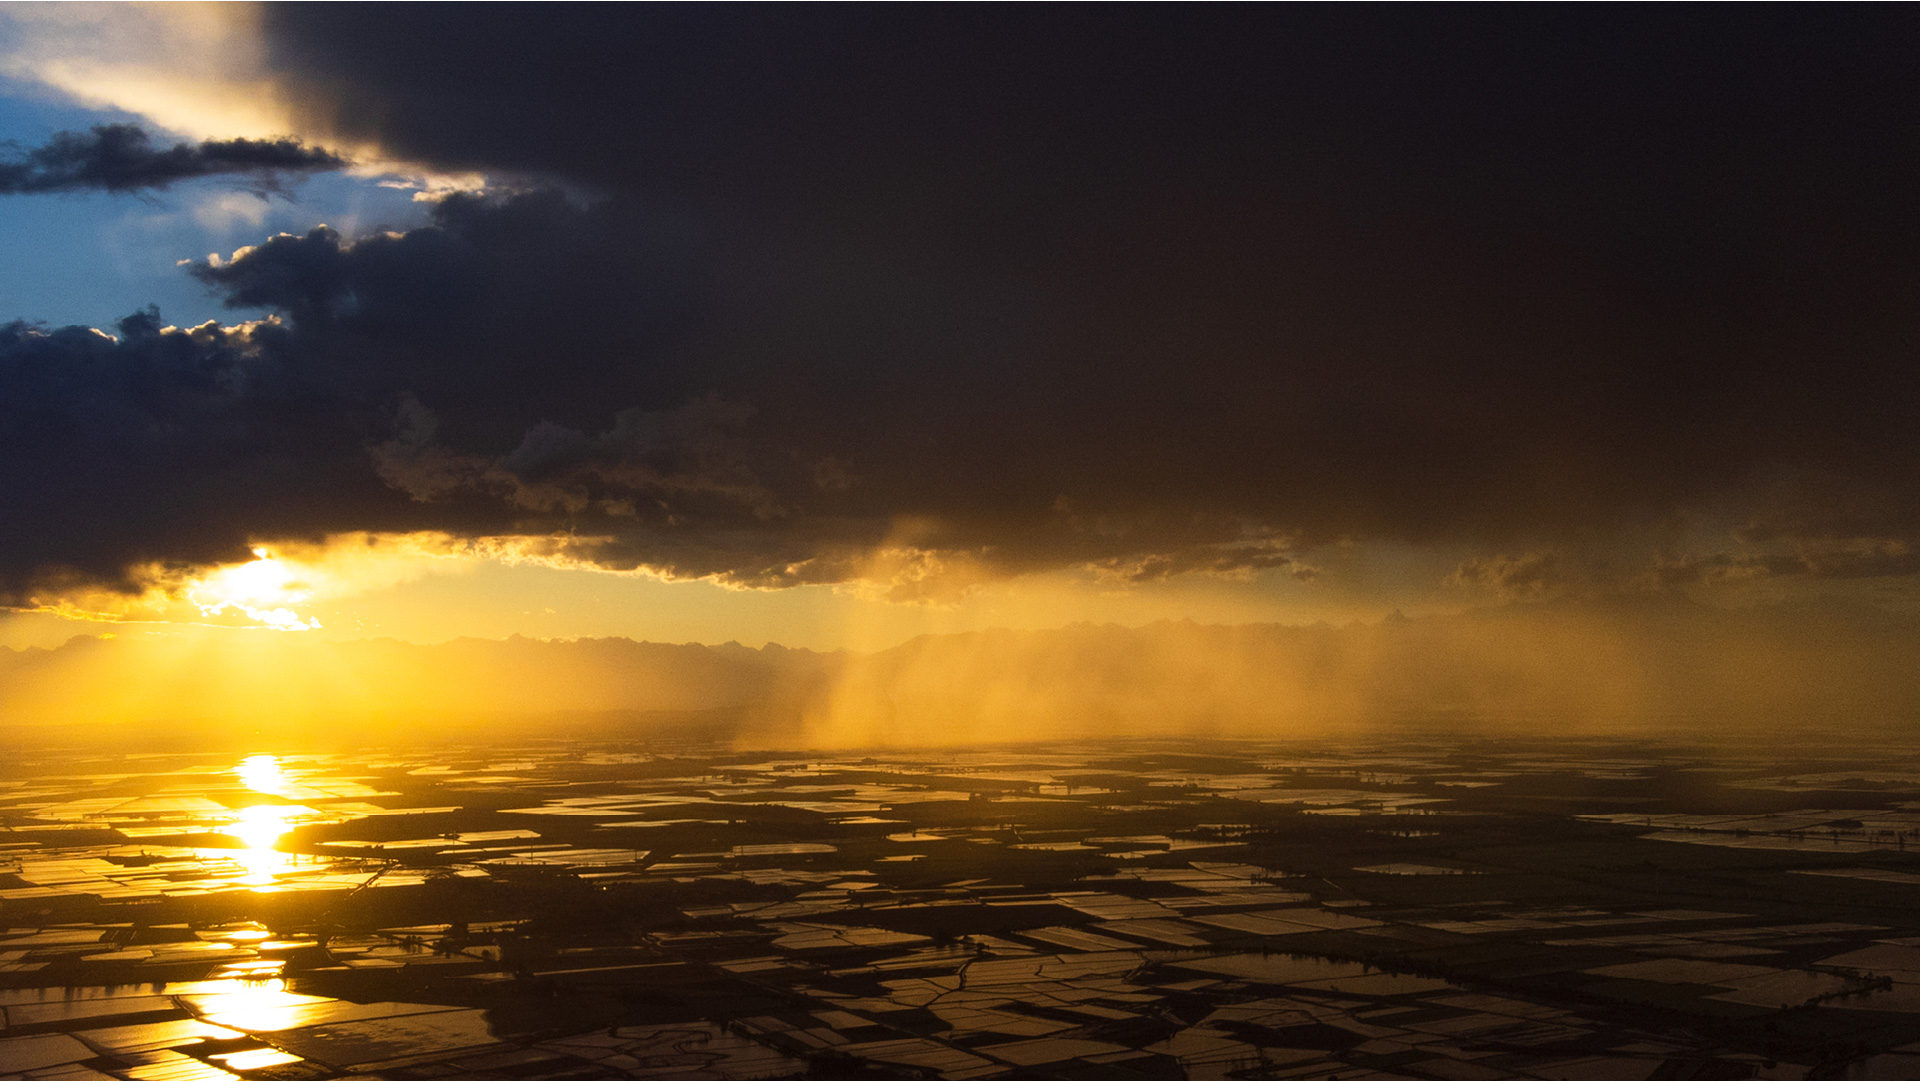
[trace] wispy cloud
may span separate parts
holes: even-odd
[[[214,176],[240,176],[259,193],[281,191],[286,176],[344,168],[348,161],[331,151],[306,145],[292,139],[262,140],[242,138],[156,147],[149,133],[134,124],[97,125],[88,133],[60,132],[41,146],[0,156],[0,195],[23,195],[98,190],[123,192],[165,188],[179,181]]]

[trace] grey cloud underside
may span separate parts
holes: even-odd
[[[1576,558],[1639,537],[1644,567],[1671,582],[1730,574],[1910,575],[1920,534],[1920,306],[1917,81],[1898,44],[1920,39],[1897,13],[1807,26],[1784,14],[1744,23],[1753,40],[1661,32],[1668,24],[1542,15],[1489,38],[1431,11],[1394,22],[1249,9],[1125,16],[794,9],[468,9],[451,22],[431,8],[277,8],[267,21],[284,90],[315,125],[429,164],[536,172],[599,193],[584,205],[550,192],[445,201],[429,228],[353,239],[316,229],[192,271],[238,309],[285,317],[249,332],[160,332],[141,316],[116,345],[86,331],[13,328],[0,346],[0,431],[9,459],[0,501],[33,513],[0,526],[0,575],[16,588],[55,564],[110,577],[130,559],[232,559],[247,536],[409,528],[563,534],[578,558],[770,586],[848,579],[882,543],[962,555],[986,574],[1086,565],[1115,580],[1274,568],[1310,577],[1314,547],[1348,537],[1479,549],[1459,582],[1536,597],[1582,577]],[[1692,523],[1721,531],[1706,548],[1653,552]]]
[[[281,176],[339,169],[349,164],[335,153],[290,139],[269,140],[237,139],[208,141],[155,148],[148,132],[132,124],[97,125],[87,133],[60,132],[41,146],[0,156],[0,196],[96,190],[124,192],[164,188],[178,181],[211,176],[243,176],[262,191],[278,190]]]
[[[13,325],[0,334],[0,450],[12,466],[0,479],[0,549],[13,598],[50,573],[113,582],[130,562],[242,559],[247,540],[363,529],[563,534],[563,553],[610,567],[648,567],[763,586],[842,581],[871,571],[867,551],[886,543],[968,555],[989,575],[1084,564],[1119,580],[1282,567],[1310,577],[1298,555],[1319,542],[1349,536],[1461,542],[1583,536],[1593,525],[1653,520],[1778,461],[1823,462],[1820,447],[1790,440],[1795,403],[1783,400],[1703,439],[1689,428],[1617,431],[1620,416],[1647,405],[1620,391],[1609,401],[1537,381],[1488,397],[1489,373],[1432,374],[1379,362],[1343,370],[1308,364],[1249,370],[1190,345],[1180,363],[1104,371],[1054,343],[1077,341],[1068,328],[1031,329],[980,355],[982,329],[953,325],[953,339],[931,344],[898,327],[810,341],[820,311],[769,311],[723,289],[700,238],[677,221],[618,201],[584,206],[543,192],[501,200],[457,197],[439,205],[432,227],[348,242],[329,229],[271,239],[229,262],[191,269],[236,306],[277,308],[285,319],[230,328],[162,329],[156,312],[129,317],[117,334]],[[1839,574],[1907,571],[1898,540],[1913,533],[1907,482],[1878,456],[1836,460],[1854,481],[1750,491],[1753,542],[1826,555],[1819,566],[1776,557],[1770,571]],[[1483,577],[1504,587],[1540,579],[1542,560],[1486,564]],[[902,302],[932,303],[889,283]]]

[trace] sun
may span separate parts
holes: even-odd
[[[204,616],[213,617],[235,610],[268,627],[288,631],[316,630],[322,626],[317,618],[301,616],[293,607],[310,601],[313,593],[300,574],[263,546],[252,549],[255,559],[247,563],[223,566],[193,580],[186,589],[186,597]]]

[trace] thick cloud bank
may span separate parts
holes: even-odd
[[[1714,576],[1911,574],[1920,564],[1920,296],[1920,118],[1913,18],[1901,9],[1654,13],[1316,10],[655,8],[294,7],[269,12],[270,65],[309,134],[427,164],[545,178],[555,189],[446,200],[429,226],[402,234],[282,236],[192,271],[239,309],[272,308],[279,321],[171,332],[136,315],[118,337],[16,325],[0,336],[1,504],[31,511],[0,524],[0,578],[17,593],[37,575],[118,576],[129,562],[231,559],[248,536],[426,528],[462,534],[541,534],[574,559],[766,586],[874,578],[903,598],[943,594],[986,576],[1085,564],[1117,579],[1309,566],[1315,546],[1370,538],[1482,551],[1458,578],[1526,596],[1611,558],[1673,583]]]
[[[289,139],[272,140],[230,139],[155,148],[146,130],[132,124],[97,125],[88,133],[60,132],[40,147],[0,157],[0,196],[93,190],[122,192],[165,187],[177,181],[217,175],[240,175],[264,190],[278,189],[281,175],[340,169],[349,163],[334,153]]]

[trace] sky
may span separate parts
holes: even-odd
[[[1920,565],[1919,278],[1920,28],[1906,8],[1061,7],[92,5],[0,4],[0,646],[56,645],[73,635],[292,634],[333,638],[596,637],[873,649],[927,633],[1094,622],[1313,623],[1630,595],[1741,609],[1826,604],[1913,613]]]

